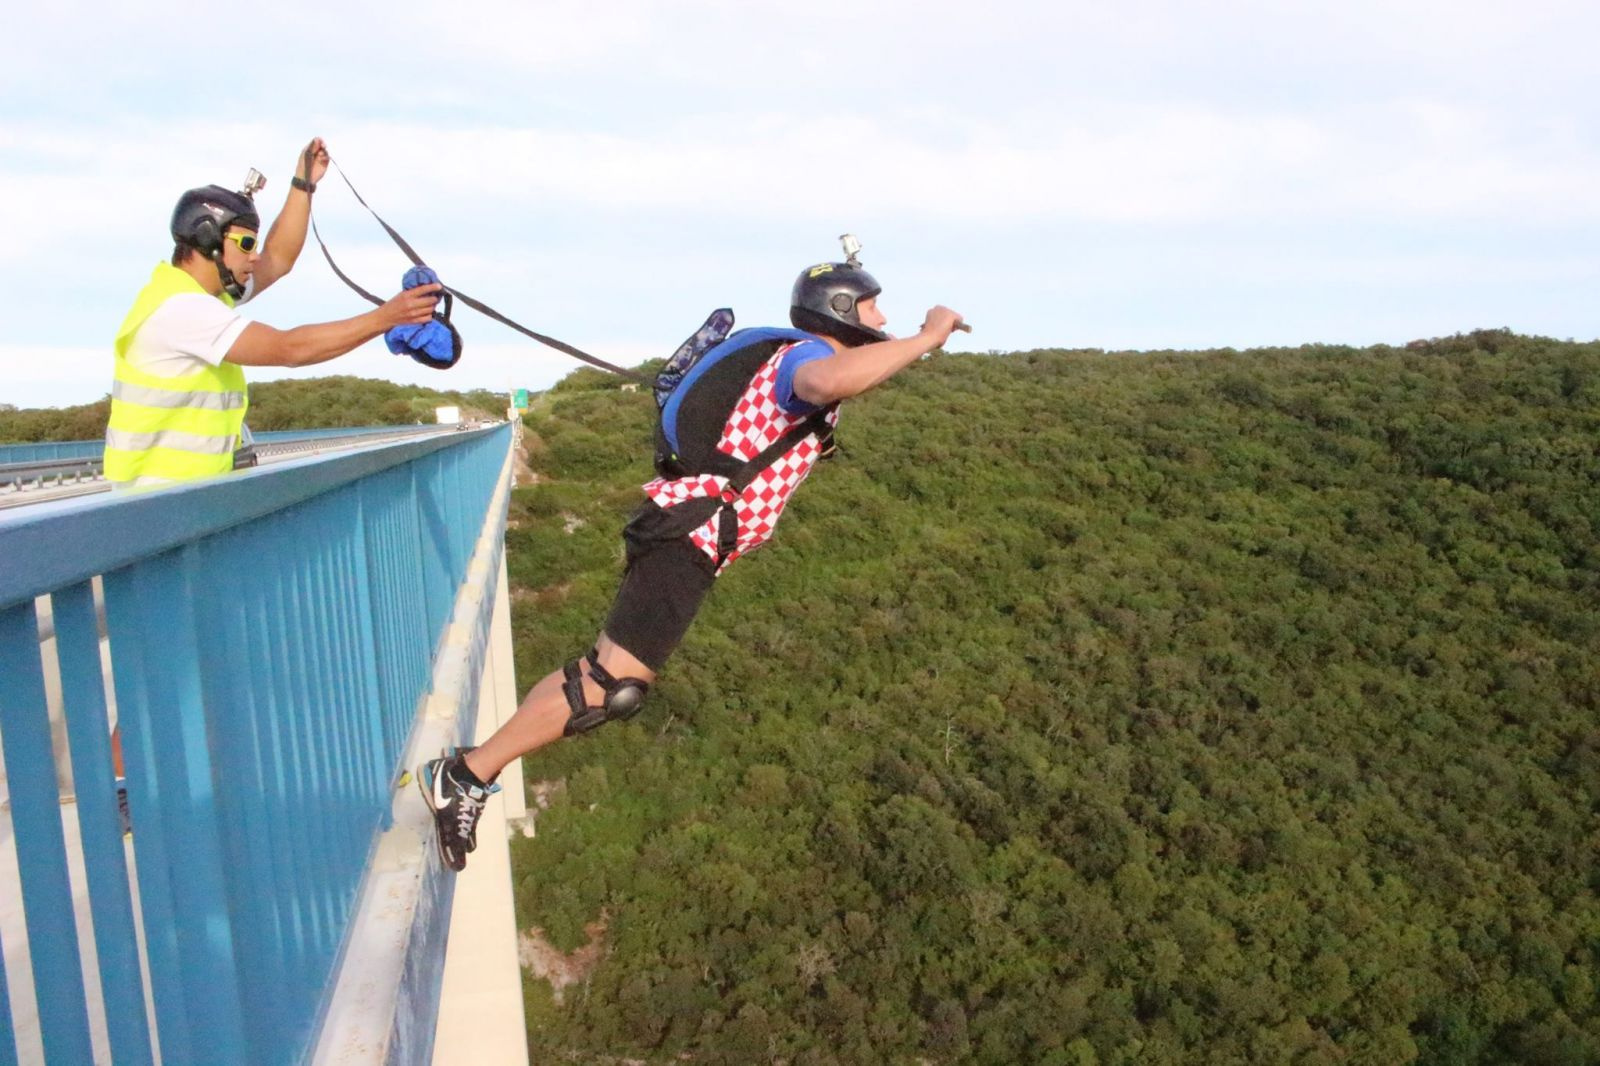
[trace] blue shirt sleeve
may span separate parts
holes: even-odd
[[[785,353],[780,362],[774,388],[776,402],[785,413],[793,415],[808,415],[818,410],[818,406],[806,402],[795,395],[793,390],[795,373],[801,366],[818,359],[831,357],[834,351],[826,342],[819,340],[806,340],[797,344]]]

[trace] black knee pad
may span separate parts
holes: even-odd
[[[566,737],[589,731],[611,721],[628,719],[636,715],[641,708],[649,687],[647,682],[634,678],[615,678],[599,664],[597,649],[593,649],[585,656],[590,668],[590,676],[604,691],[603,704],[598,707],[587,706],[579,659],[570,660],[564,667],[564,691],[571,710],[563,732]]]

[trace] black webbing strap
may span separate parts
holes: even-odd
[[[540,343],[591,365],[642,384],[650,384],[649,379],[600,359],[561,341],[530,329],[474,298],[447,285],[444,290],[470,308]],[[409,243],[368,204],[339,166],[330,159],[331,163],[357,200],[379,223],[393,241],[414,265],[421,266],[424,262]],[[368,301],[381,306],[383,301],[359,286],[339,269],[317,230],[313,219],[312,229],[331,268],[342,281]]]
[[[755,457],[742,465],[728,480],[728,488],[735,495],[741,495],[760,474],[807,437],[815,433],[820,439],[828,428],[827,417],[838,405],[832,404],[819,410],[789,430]]]
[[[599,368],[641,384],[653,384],[653,380],[595,357],[557,339],[541,334],[522,325],[483,303],[458,290],[450,289],[454,296],[467,306],[492,319],[540,343]]]
[[[377,306],[381,306],[385,301],[364,289],[339,268],[316,226],[314,215],[314,201],[310,194],[315,189],[315,185],[308,185],[308,216],[313,234],[319,245],[330,267],[338,278],[363,298]],[[309,183],[315,156],[314,143],[307,147],[303,157],[305,178],[303,180]]]
[[[367,291],[345,274],[338,266],[317,229],[314,217],[310,218],[312,231],[329,265],[338,278],[358,294],[375,305],[381,306],[385,301]]]
[[[735,466],[731,475],[715,474],[726,481],[721,493],[694,496],[666,506],[648,500],[631,518],[623,533],[627,546],[629,564],[658,545],[686,537],[720,514],[718,544],[712,567],[720,565],[736,548],[739,529],[736,505],[743,493],[759,475],[809,435],[818,434],[824,458],[833,427],[826,422],[830,407],[817,412],[792,428],[753,459]],[[657,469],[663,480],[696,479],[710,471],[666,470]]]

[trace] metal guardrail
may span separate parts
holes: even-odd
[[[82,441],[0,444],[0,467],[12,464],[75,459],[99,459],[103,453],[104,439]],[[268,443],[296,440],[308,440],[329,437],[351,437],[375,434],[380,435],[411,431],[436,430],[447,427],[406,425],[402,426],[365,426],[273,431],[265,431],[254,434],[255,441]]]
[[[373,842],[389,817],[393,781],[474,543],[507,456],[511,426],[285,463],[183,486],[75,500],[0,516],[0,725],[44,1061],[95,1062],[91,1029],[105,1033],[111,1060],[120,1065],[197,1063],[286,1064],[302,1061],[311,1045]],[[75,920],[45,697],[35,596],[51,596],[92,922]],[[134,830],[128,846],[119,832],[108,742],[108,714],[90,581],[102,574],[109,643]],[[18,979],[0,966],[0,1064],[13,1060],[16,1036],[7,987]],[[80,939],[92,938],[101,1000],[86,995]]]
[[[20,487],[30,483],[58,482],[69,477],[75,479],[99,477],[103,465],[102,458],[97,457],[48,459],[25,462],[7,463],[0,466],[0,487],[16,486]]]
[[[102,480],[103,442],[73,442],[54,446],[67,451],[62,456],[12,461],[4,460],[12,449],[32,449],[46,446],[0,446],[0,509],[106,491],[110,486]],[[359,427],[268,432],[255,436],[252,450],[258,460],[273,460],[286,456],[437,434],[451,430],[449,426],[408,426]]]

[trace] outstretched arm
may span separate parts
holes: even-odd
[[[342,355],[397,325],[426,323],[432,315],[441,285],[433,283],[404,291],[379,307],[348,319],[281,330],[256,322],[247,325],[230,348],[224,359],[235,364],[253,366],[306,366],[324,362]]]
[[[253,276],[253,291],[257,295],[288,273],[294,266],[305,242],[311,210],[311,192],[295,188],[291,184],[284,206],[268,231]],[[294,176],[314,186],[325,173],[329,164],[329,156],[321,137],[313,139],[297,160]]]
[[[795,371],[794,392],[802,400],[815,406],[822,406],[858,395],[876,386],[922,356],[942,346],[962,321],[959,314],[943,306],[936,306],[928,312],[920,331],[914,336],[884,341],[838,351],[833,356],[808,362]]]

